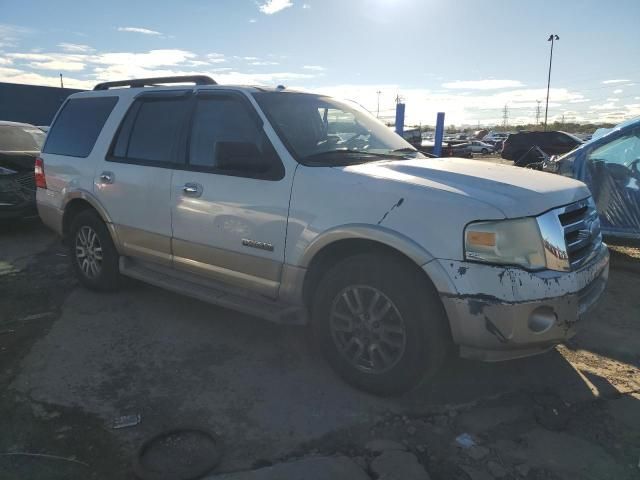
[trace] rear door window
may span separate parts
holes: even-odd
[[[67,101],[62,108],[50,130],[42,153],[63,155],[83,158],[88,156],[92,150],[99,134],[118,100],[118,96],[107,97],[75,98]]]
[[[119,130],[109,160],[156,165],[161,166],[169,164],[183,163],[183,136],[186,129],[186,122],[189,105],[188,96],[183,95],[165,98],[151,96],[147,98],[143,97],[135,101],[126,116]]]

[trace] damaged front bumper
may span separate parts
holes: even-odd
[[[440,295],[449,319],[454,342],[458,345],[461,357],[490,361],[506,360],[541,353],[573,336],[577,322],[596,303],[606,287],[609,267],[609,254],[606,245],[602,244],[598,253],[590,262],[572,273],[551,271],[530,272],[514,267],[501,267],[474,263],[445,260],[439,261],[441,267],[446,271],[457,291],[440,291]]]

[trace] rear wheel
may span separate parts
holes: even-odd
[[[386,255],[363,254],[351,257],[332,268],[320,282],[312,306],[312,324],[315,335],[328,362],[347,382],[363,390],[378,394],[392,394],[407,391],[438,370],[444,362],[450,343],[444,310],[433,288],[419,271],[409,266],[401,259]]]
[[[119,256],[106,226],[96,212],[92,210],[84,210],[74,218],[70,229],[69,242],[70,255],[76,275],[83,285],[94,290],[113,290],[117,288],[119,281]]]
[[[486,155],[487,154],[489,153],[488,149],[486,148],[482,148],[481,153]]]

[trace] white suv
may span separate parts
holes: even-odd
[[[310,324],[329,362],[347,381],[370,392],[402,392],[437,371],[452,348],[465,357],[492,361],[540,353],[570,336],[578,319],[602,294],[608,275],[608,251],[601,238],[596,211],[586,185],[561,176],[477,161],[427,158],[358,106],[323,96],[286,90],[216,85],[210,78],[195,76],[111,82],[71,96],[57,113],[36,166],[37,202],[42,220],[66,239],[79,280],[91,289],[115,289],[122,274],[210,302],[283,323]]]

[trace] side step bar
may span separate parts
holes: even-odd
[[[126,257],[120,257],[119,268],[121,274],[153,285],[168,290],[206,302],[265,319],[276,323],[283,324],[303,325],[307,323],[307,314],[305,307],[281,303],[268,299],[229,291],[220,287],[213,282],[195,275],[183,272],[175,272],[165,267],[145,263]]]

